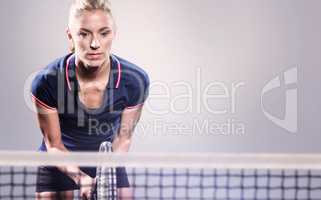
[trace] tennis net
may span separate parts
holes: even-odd
[[[0,156],[0,199],[35,199],[35,193],[37,170],[39,166],[51,166],[74,165],[98,168],[102,176],[109,174],[107,178],[96,184],[96,195],[97,199],[115,200],[113,199],[166,200],[178,199],[183,200],[279,200],[321,200],[321,155],[313,154],[197,154],[154,154],[130,153],[126,154],[108,153],[64,153],[54,154],[35,152],[15,152],[1,151]],[[125,167],[130,185],[130,196],[123,197],[117,192],[113,193],[110,187],[115,187],[115,176],[110,174],[115,174],[115,167]],[[75,190],[73,199],[81,199],[79,191]],[[105,193],[99,196],[98,192]]]

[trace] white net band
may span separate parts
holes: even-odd
[[[158,153],[127,153],[123,154],[115,153],[96,153],[92,152],[84,153],[85,152],[77,153],[48,153],[44,152],[8,151],[0,151],[0,165],[5,166],[33,166],[48,165],[52,166],[59,165],[70,165],[93,166],[108,166],[112,167],[121,166],[140,168],[176,168],[221,169],[297,169],[307,169],[316,170],[321,169],[321,154],[213,154],[203,153],[199,154],[189,153],[182,153],[176,154],[172,153],[168,154]]]

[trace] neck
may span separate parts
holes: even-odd
[[[76,71],[78,78],[79,78],[85,81],[89,81],[94,80],[105,78],[108,73],[110,69],[110,61],[109,56],[107,60],[100,66],[87,66],[76,57],[76,59],[77,73]]]

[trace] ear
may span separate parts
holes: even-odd
[[[72,37],[71,32],[69,27],[67,27],[66,30],[67,37],[69,41],[72,41]]]
[[[117,35],[117,27],[115,23],[113,26],[113,39],[116,39]]]
[[[74,50],[74,45],[72,35],[69,27],[66,28],[67,39],[68,37],[68,42],[69,46],[68,44],[70,52],[74,52],[75,48]]]
[[[117,35],[117,28],[118,30],[117,24],[115,18],[111,15],[112,22],[113,36],[115,39]]]

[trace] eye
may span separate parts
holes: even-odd
[[[101,35],[105,37],[105,36],[109,35],[110,31],[104,31],[106,32],[102,32]]]
[[[84,37],[88,36],[88,33],[84,32],[79,32],[79,36]]]

